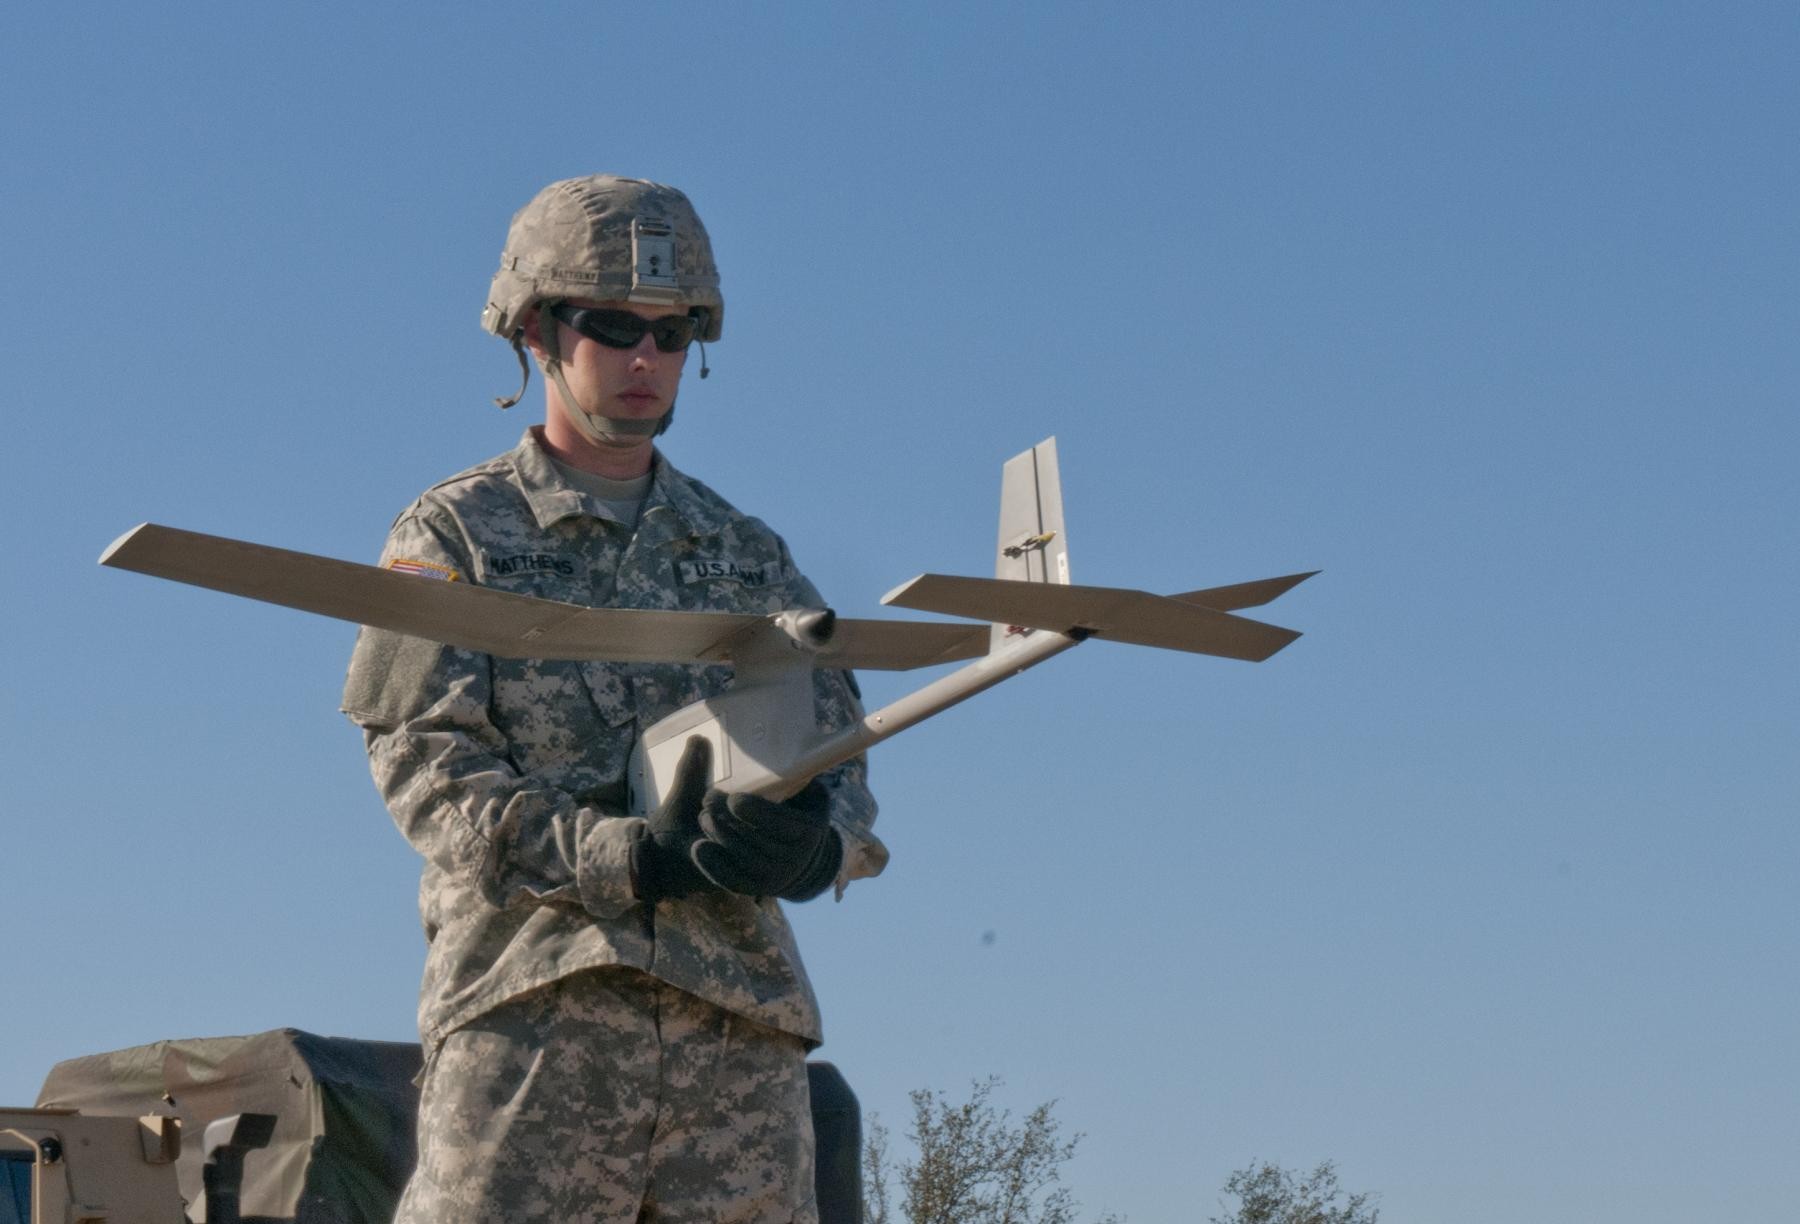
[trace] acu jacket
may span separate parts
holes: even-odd
[[[458,1026],[511,998],[581,970],[612,965],[635,967],[723,1008],[816,1044],[822,1039],[817,1005],[790,928],[775,899],[712,894],[643,905],[632,895],[627,854],[638,820],[626,815],[626,763],[636,736],[666,714],[727,687],[730,667],[504,659],[366,627],[360,633],[346,683],[343,711],[363,729],[375,782],[400,830],[424,858],[419,909],[429,947],[421,992],[419,1027],[428,1052]],[[762,613],[825,606],[775,533],[656,456],[652,487],[634,529],[609,518],[597,500],[568,484],[529,430],[516,449],[438,484],[398,516],[380,562],[430,580],[464,581],[586,606]],[[888,854],[871,829],[875,811],[860,758],[824,775],[844,853],[837,885],[881,872]],[[848,672],[815,671],[819,729],[838,730],[862,715]]]

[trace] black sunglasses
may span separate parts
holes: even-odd
[[[650,334],[657,350],[666,353],[683,352],[695,340],[700,321],[690,315],[676,315],[647,319],[625,310],[573,306],[557,302],[548,309],[554,318],[601,345],[617,349],[631,349],[639,343],[646,333]]]

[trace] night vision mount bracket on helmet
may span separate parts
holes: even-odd
[[[965,618],[981,623],[849,619],[825,609],[792,609],[771,615],[590,608],[148,524],[126,533],[100,557],[102,563],[509,658],[731,664],[735,675],[729,691],[680,709],[647,729],[634,748],[629,771],[633,813],[654,811],[673,779],[685,743],[695,735],[711,741],[714,786],[780,800],[795,794],[812,778],[890,736],[1093,637],[1256,662],[1266,659],[1299,637],[1298,632],[1230,614],[1275,599],[1318,571],[1164,596],[1134,589],[1071,585],[1054,438],[1007,461],[1004,470],[994,579],[922,574],[885,595],[882,603]],[[831,735],[816,728],[811,673],[814,668],[906,669],[965,660],[965,665]]]

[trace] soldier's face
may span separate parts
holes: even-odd
[[[556,328],[556,350],[562,358],[562,377],[580,408],[562,404],[562,389],[552,380],[545,380],[545,427],[555,445],[582,450],[588,444],[575,416],[582,408],[604,418],[655,421],[675,408],[675,394],[688,353],[661,353],[649,332],[628,350],[610,347],[555,319],[548,311],[539,311],[526,323],[526,343],[537,356],[545,356],[541,328]],[[682,308],[580,298],[566,301],[571,306],[627,311],[645,320],[685,314]],[[650,455],[650,435],[641,440],[622,437],[611,446]]]
[[[630,349],[611,348],[541,313],[538,326],[556,326],[558,350],[562,356],[565,380],[582,407],[603,417],[656,420],[673,408],[687,352],[665,353],[658,350],[648,332]],[[687,313],[685,308],[571,298],[571,305],[628,311],[648,320]]]

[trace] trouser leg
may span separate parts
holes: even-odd
[[[804,1043],[665,986],[659,988],[659,1021],[663,1075],[652,1150],[651,1184],[644,1219],[659,1224],[816,1224],[813,1136]]]
[[[582,1221],[635,1224],[646,1185],[658,1079],[653,982],[633,972],[593,972],[564,980],[487,1013],[449,1035],[432,1059],[422,1088],[418,1136],[419,1160],[396,1215],[395,1224],[485,1224],[503,1221]]]
[[[587,971],[511,1002],[451,1033],[430,1062],[421,1095],[418,1165],[403,1198],[394,1224],[468,1224],[524,1221],[685,1224],[815,1224],[812,1134],[802,1041],[714,1007],[632,969]]]

